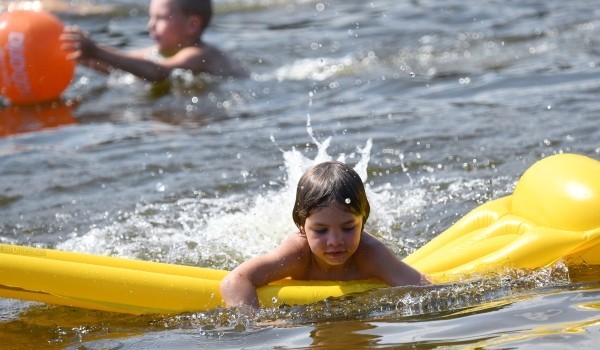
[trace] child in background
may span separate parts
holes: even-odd
[[[299,232],[289,237],[271,252],[245,261],[224,278],[220,287],[222,296],[229,307],[245,306],[260,307],[256,289],[273,281],[289,277],[295,280],[331,280],[342,281],[372,279],[378,279],[392,286],[421,285],[430,283],[426,277],[406,264],[380,241],[365,231],[364,227],[370,211],[370,207],[362,181],[359,176],[352,168],[340,162],[331,161],[319,164],[308,170],[299,181],[292,215]]]
[[[79,59],[81,64],[103,72],[108,72],[112,69],[121,69],[150,82],[157,82],[167,79],[174,69],[181,69],[188,70],[195,74],[204,72],[220,76],[244,76],[245,72],[228,59],[225,54],[215,47],[203,41],[202,36],[212,17],[212,6],[210,0],[151,0],[149,11],[149,18],[148,27],[150,35],[155,42],[153,46],[143,49],[130,52],[124,52],[108,46],[96,44],[87,33],[76,27],[66,27],[60,38],[63,42],[62,49],[73,52],[69,55],[69,59]]]

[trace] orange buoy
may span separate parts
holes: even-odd
[[[66,59],[68,52],[62,50],[59,38],[63,30],[63,25],[57,17],[47,12],[37,11],[17,10],[0,14],[0,93],[10,100],[12,104],[33,104],[57,99],[70,83],[74,73],[75,61]]]

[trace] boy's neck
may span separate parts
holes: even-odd
[[[179,48],[175,49],[167,50],[158,50],[159,54],[164,57],[170,57],[176,54],[184,48],[189,47],[196,47],[200,48],[204,46],[204,45],[203,41],[199,38],[188,43],[182,44],[181,44]]]
[[[330,265],[318,260],[315,256],[312,256],[312,267],[310,272],[311,278],[322,280],[346,280],[355,279],[352,266],[352,258],[340,265]]]

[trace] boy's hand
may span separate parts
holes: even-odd
[[[61,49],[67,51],[73,51],[67,57],[67,59],[85,59],[94,58],[97,47],[93,40],[90,38],[89,33],[83,31],[75,26],[69,26],[64,28],[63,32],[59,38],[62,42]]]

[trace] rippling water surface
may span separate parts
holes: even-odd
[[[373,211],[367,226],[401,256],[410,254],[481,203],[512,193],[520,174],[537,160],[556,153],[572,152],[600,159],[600,107],[600,10],[595,1],[502,1],[214,0],[216,14],[206,38],[234,56],[252,75],[246,79],[222,79],[177,72],[167,84],[150,86],[124,73],[105,77],[80,66],[61,103],[33,108],[0,108],[0,242],[228,269],[248,258],[269,250],[294,230],[291,214],[294,184],[307,165],[330,157],[357,165],[366,181]],[[227,309],[172,317],[118,315],[0,299],[0,339],[6,348],[164,349],[169,348],[326,348],[383,347],[592,348],[600,339],[600,280],[597,268],[568,269],[560,264],[540,271],[514,271],[495,279],[414,290],[409,288],[387,289],[306,306],[264,310],[252,318]],[[65,22],[86,28],[96,40],[128,50],[151,44],[145,30],[147,3],[129,0],[100,1],[41,1]],[[0,0],[0,12],[12,4]]]

